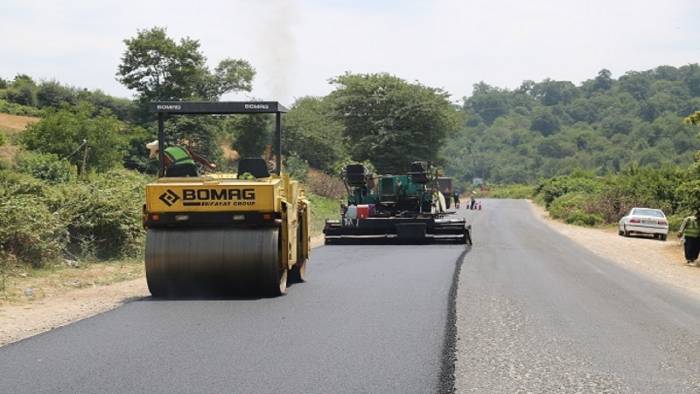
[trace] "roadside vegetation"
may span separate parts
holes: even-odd
[[[491,197],[532,197],[544,203],[553,215],[571,223],[590,224],[611,223],[631,205],[656,205],[671,214],[673,224],[699,201],[698,164],[693,164],[693,155],[700,147],[696,128],[680,121],[700,108],[700,66],[690,65],[677,68],[665,66],[642,72],[630,72],[615,80],[606,69],[579,86],[566,81],[524,82],[520,88],[511,91],[479,83],[459,107],[451,102],[448,92],[384,73],[344,74],[330,79],[333,90],[324,97],[302,97],[292,103],[285,119],[284,164],[290,174],[304,183],[312,205],[312,231],[318,235],[325,219],[338,216],[338,203],[347,193],[338,176],[347,163],[360,161],[381,173],[403,173],[413,160],[426,160],[438,165],[466,192],[474,176],[500,185],[489,190]],[[224,58],[210,64],[196,39],[173,39],[163,27],[140,30],[126,40],[116,78],[135,93],[133,99],[115,98],[100,91],[68,86],[56,81],[38,81],[23,73],[0,82],[0,127],[0,277],[58,267],[140,260],[144,234],[141,224],[144,185],[154,176],[158,163],[149,159],[145,144],[156,136],[156,124],[147,104],[158,100],[217,100],[226,93],[252,91],[256,69],[244,59]],[[176,117],[167,122],[167,144],[184,144],[210,159],[223,171],[235,170],[238,157],[267,155],[273,122],[269,115],[221,117]],[[0,292],[7,287],[0,279]]]

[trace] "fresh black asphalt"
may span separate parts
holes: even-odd
[[[291,286],[286,296],[272,299],[238,300],[143,300],[130,303],[120,308],[23,341],[0,348],[0,393],[96,393],[100,392],[207,393],[427,393],[440,391],[449,297],[456,265],[466,248],[459,245],[355,245],[321,247],[313,251],[308,282]]]
[[[523,392],[700,393],[700,302],[690,295],[635,274],[586,250],[537,219],[524,201],[484,201],[484,210],[467,214],[474,227],[474,247],[465,254],[465,248],[457,245],[400,246],[368,245],[322,247],[313,251],[308,283],[293,285],[285,297],[273,299],[225,300],[135,301],[118,309],[0,349],[0,393],[74,392],[225,393],[416,393],[450,392],[503,393]]]

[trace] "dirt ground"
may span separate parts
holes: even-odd
[[[143,264],[126,264],[121,267],[106,263],[96,264],[84,269],[75,269],[67,268],[35,277],[14,277],[8,284],[5,299],[0,298],[0,346],[24,339],[118,307],[128,302],[150,296],[144,275]],[[323,244],[323,236],[314,236],[311,241],[312,249]]]
[[[685,264],[682,245],[674,234],[669,234],[668,241],[664,242],[644,237],[633,237],[627,238],[619,236],[615,228],[590,228],[566,224],[550,218],[548,213],[542,207],[530,202],[531,207],[536,216],[561,233],[590,250],[594,253],[648,277],[653,280],[673,286],[694,297],[700,298],[700,268]]]

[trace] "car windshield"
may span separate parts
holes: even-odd
[[[633,211],[633,215],[645,216],[649,216],[662,218],[665,217],[665,216],[662,211],[653,209],[634,209]]]

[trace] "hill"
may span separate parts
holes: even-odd
[[[662,66],[642,72],[630,71],[614,80],[609,70],[601,70],[598,75],[576,86],[573,82],[547,79],[540,82],[524,81],[518,89],[510,90],[491,86],[483,82],[476,84],[472,95],[464,98],[462,108],[466,119],[463,129],[442,148],[448,173],[469,181],[475,176],[502,183],[531,183],[539,179],[570,174],[580,169],[592,171],[599,175],[614,173],[634,164],[659,168],[665,165],[687,165],[693,161],[693,155],[700,147],[696,128],[682,123],[682,119],[700,108],[700,65],[691,64],[682,67]]]

